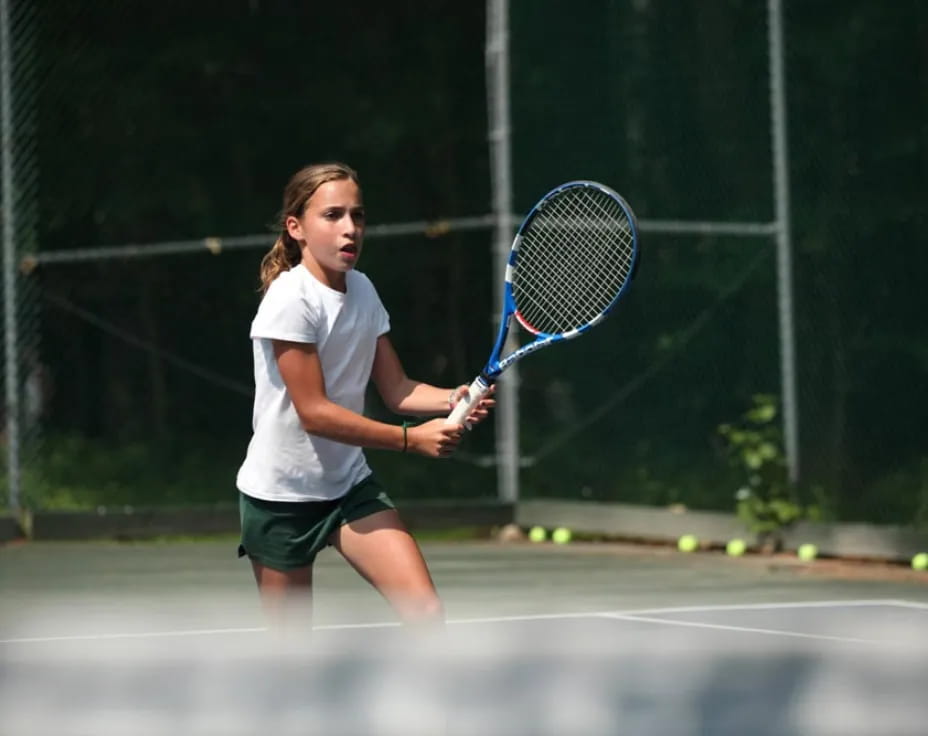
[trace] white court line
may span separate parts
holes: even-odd
[[[266,627],[253,628],[202,629],[192,630],[182,630],[150,632],[103,634],[71,635],[40,637],[30,637],[6,639],[0,639],[0,645],[11,644],[36,643],[72,642],[83,641],[97,641],[158,638],[173,637],[200,636],[245,633],[260,633],[268,631]]]
[[[620,610],[521,615],[454,619],[447,621],[447,625],[459,625],[587,618],[636,618],[641,621],[648,615],[683,613],[702,613],[745,610],[770,610],[794,608],[807,608],[897,606],[928,610],[928,603],[924,603],[894,599],[851,599],[841,600],[783,602],[739,604],[717,604],[711,605]],[[72,635],[0,639],[0,645],[78,641],[101,641],[123,639],[138,639],[266,632],[266,627],[250,628],[206,629],[131,633]],[[397,621],[349,624],[333,624],[314,627],[316,631],[327,631],[400,627]],[[663,623],[681,623],[660,619],[654,620]],[[722,627],[734,629],[738,627]]]
[[[635,622],[655,623],[665,625],[718,630],[729,632],[738,632],[827,641],[885,646],[888,642],[869,639],[863,639],[822,634],[811,634],[792,631],[730,625],[725,625],[667,619],[633,615],[613,614],[604,614],[602,618],[607,618]]]
[[[909,601],[901,600],[893,601],[893,605],[896,605],[901,607],[912,608],[923,610],[928,610],[928,603],[924,602]]]
[[[517,615],[473,618],[455,619],[446,620],[446,625],[462,625],[486,623],[499,623],[544,620],[553,620],[598,617],[611,612],[574,612],[562,613]],[[359,624],[333,624],[314,627],[316,631],[344,630],[393,626],[401,625],[394,623],[363,623]]]
[[[520,615],[455,619],[447,621],[447,625],[458,625],[585,618],[628,616],[659,614],[713,612],[747,610],[768,610],[796,608],[862,607],[867,606],[906,606],[921,607],[921,604],[891,599],[852,599],[844,600],[782,602],[742,604],[728,604],[601,611]],[[368,623],[364,624],[337,624],[315,627],[315,630],[332,630],[370,628],[391,625],[380,623]]]
[[[712,612],[746,610],[775,610],[797,608],[863,607],[894,606],[928,607],[928,604],[923,604],[895,599],[857,599],[839,600],[782,602],[735,604],[721,604],[643,609],[611,612],[609,613],[624,615],[651,614],[697,612]]]

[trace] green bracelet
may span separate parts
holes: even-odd
[[[408,443],[407,432],[408,422],[404,420],[402,424],[403,434],[403,445],[402,452],[407,452]]]

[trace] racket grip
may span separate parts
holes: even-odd
[[[465,420],[469,415],[474,407],[490,390],[490,386],[483,378],[478,376],[468,388],[468,395],[459,400],[446,420],[446,424],[463,424]]]

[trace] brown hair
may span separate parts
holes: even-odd
[[[260,268],[261,291],[265,292],[279,274],[298,264],[301,259],[300,244],[289,235],[286,228],[286,219],[291,216],[299,218],[303,215],[306,204],[319,186],[330,181],[349,179],[360,185],[357,173],[347,165],[337,162],[308,165],[294,174],[286,185],[283,194],[283,203],[277,224],[279,234],[273,246],[262,260]]]

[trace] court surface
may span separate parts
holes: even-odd
[[[223,541],[158,543],[38,543],[0,548],[0,732],[5,736],[41,734],[592,734],[924,734],[928,713],[928,575],[850,575],[774,558],[731,559],[716,553],[684,555],[674,550],[591,544],[565,546],[492,543],[423,543],[423,548],[446,605],[449,623],[444,632],[411,632],[397,626],[389,608],[332,550],[325,551],[316,565],[315,629],[310,640],[295,641],[266,630],[247,563],[235,558],[235,539]]]

